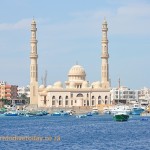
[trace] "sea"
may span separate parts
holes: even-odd
[[[27,117],[13,116],[0,116],[0,150],[150,150],[150,118],[146,117],[146,118],[138,116],[130,116],[129,120],[125,122],[118,122],[114,121],[112,115],[106,115],[88,116],[84,118],[77,118],[74,116],[53,116],[48,115],[48,116]]]

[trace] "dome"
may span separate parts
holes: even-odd
[[[86,75],[85,71],[83,67],[79,65],[74,65],[70,70],[68,74],[69,75],[73,75],[82,76],[86,76]]]
[[[85,71],[83,67],[79,65],[74,65],[69,71],[68,75],[69,81],[84,81],[86,76],[86,75]]]

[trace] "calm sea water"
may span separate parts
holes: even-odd
[[[29,139],[21,141],[22,140],[0,140],[0,150],[150,150],[150,117],[147,121],[142,121],[140,116],[134,116],[126,122],[115,122],[112,118],[112,116],[94,116],[85,118],[65,117],[58,117],[44,116],[42,117],[0,117],[0,137],[11,137],[15,136],[19,138],[24,137],[32,138],[35,137],[39,137],[43,140],[37,140]],[[48,136],[49,140],[45,140]]]

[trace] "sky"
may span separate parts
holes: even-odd
[[[32,19],[34,18],[37,24],[38,56],[38,76],[39,84],[42,83],[41,78],[47,70],[47,84],[52,85],[57,81],[66,82],[68,79],[67,75],[71,67],[77,63],[82,66],[83,66],[86,72],[86,79],[91,83],[97,81],[101,81],[101,35],[102,37],[101,27],[102,23],[105,17],[108,24],[108,37],[109,43],[108,47],[109,53],[109,74],[112,87],[117,87],[119,77],[122,86],[126,86],[132,89],[140,89],[144,87],[150,88],[150,0],[144,0],[97,0],[44,0],[40,1],[34,0],[0,0],[0,77],[0,81],[7,81],[7,83],[20,86],[27,86],[30,82],[30,59],[29,57],[31,48],[30,43],[31,33],[30,28]]]

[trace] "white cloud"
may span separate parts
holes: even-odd
[[[121,15],[134,16],[134,17],[149,16],[150,14],[150,4],[144,3],[134,3],[136,4],[132,4],[127,6],[120,7],[118,10],[118,14]]]
[[[22,29],[27,28],[25,29],[29,28],[29,27],[31,23],[31,19],[23,19],[15,23],[1,23],[0,26],[0,30],[15,30]]]

